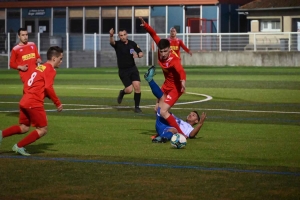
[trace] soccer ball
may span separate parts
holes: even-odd
[[[186,146],[187,142],[186,138],[181,134],[177,133],[175,135],[174,133],[170,141],[170,142],[172,146],[178,149],[184,148]]]

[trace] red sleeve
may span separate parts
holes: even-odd
[[[16,61],[17,57],[16,55],[16,51],[14,50],[12,50],[11,53],[10,62],[9,66],[14,69],[17,69],[18,65]]]
[[[180,40],[180,45],[188,54],[190,51],[184,44],[182,40]]]
[[[155,30],[145,22],[144,25],[145,30],[149,33],[155,42],[157,45],[160,40],[160,37],[156,34]]]
[[[182,60],[178,59],[174,62],[174,65],[173,65],[175,69],[178,73],[180,76],[180,80],[186,80],[186,74],[184,69],[182,65],[181,66],[181,61]]]
[[[53,89],[54,79],[56,75],[56,73],[54,69],[46,72],[44,77],[45,83],[45,95],[52,100],[54,104],[58,107],[62,104],[61,103],[55,92],[54,87]],[[47,67],[49,67],[48,65]]]

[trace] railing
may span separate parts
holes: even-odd
[[[241,51],[283,51],[287,52],[292,51],[300,51],[300,32],[265,33],[260,32],[258,33],[199,33],[177,34],[178,38],[182,39],[186,46],[193,52],[209,52],[216,51],[220,52]],[[73,34],[71,33],[50,35],[43,33],[29,34],[29,41],[35,42],[44,61],[46,60],[46,52],[49,46],[61,46],[64,50],[64,61],[62,66],[67,68],[72,67],[90,67],[113,66],[117,65],[114,49],[109,45],[109,34]],[[138,44],[144,53],[145,57],[136,60],[137,65],[148,65],[154,63],[154,54],[157,50],[149,34],[129,34],[128,39],[133,40]],[[17,35],[9,33],[7,34],[0,34],[0,68],[9,68],[8,64],[10,56],[10,52],[14,45],[18,42]],[[157,34],[162,38],[167,38],[169,34]],[[114,40],[118,40],[117,34]]]

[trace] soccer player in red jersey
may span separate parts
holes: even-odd
[[[161,99],[160,97],[157,104],[156,109],[160,108],[160,115],[167,121],[169,125],[177,129],[179,133],[184,134],[180,128],[176,122],[176,119],[171,115],[169,111],[170,109],[184,92],[185,91],[186,75],[185,71],[181,64],[181,60],[179,56],[170,48],[170,43],[168,39],[161,39],[151,27],[144,21],[140,16],[141,24],[145,29],[151,36],[157,45],[158,47],[158,62],[162,69],[164,74],[165,80],[161,88],[163,93]],[[151,88],[152,79],[155,73],[155,69],[153,65],[145,75],[145,78],[148,82]]]
[[[20,154],[25,156],[29,156],[24,147],[34,142],[38,139],[44,136],[47,132],[47,120],[46,113],[44,107],[44,98],[47,97],[51,99],[57,108],[58,112],[62,111],[63,107],[55,92],[53,87],[54,79],[56,75],[56,70],[53,68],[58,68],[62,61],[63,55],[63,51],[59,46],[55,46],[49,48],[47,52],[47,62],[41,65],[37,66],[29,66],[28,73],[24,74],[23,78],[24,82],[23,92],[24,92],[23,96],[19,103],[19,107],[20,111],[19,116],[19,125],[12,126],[0,131],[0,144],[2,139],[16,134],[23,134],[29,131],[31,125],[37,128],[23,139],[13,146],[13,151]]]
[[[24,83],[23,77],[29,66],[33,67],[34,68],[37,64],[42,62],[36,46],[33,42],[28,42],[28,33],[26,28],[20,28],[18,31],[18,35],[20,42],[12,49],[11,54],[10,60],[10,64],[9,64],[11,68],[19,70],[20,77],[23,83]]]
[[[192,53],[190,51],[185,45],[182,40],[176,37],[177,33],[176,29],[173,26],[170,30],[170,37],[168,39],[170,43],[170,47],[180,58],[180,48],[183,48],[186,52],[190,54],[191,57],[192,55]]]

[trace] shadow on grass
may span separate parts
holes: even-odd
[[[55,144],[53,143],[48,143],[34,144],[34,143],[25,147],[27,152],[31,154],[32,155],[36,155],[41,154],[46,152],[44,151],[57,151],[57,150],[50,148]],[[11,153],[15,154],[12,150],[8,150],[10,151],[1,151],[0,154],[13,154]]]
[[[28,145],[26,148],[28,151],[29,152],[33,155],[38,154],[45,153],[45,151],[57,151],[57,150],[50,148],[55,144],[53,143],[42,143],[40,144],[36,144]]]
[[[155,135],[156,133],[157,132],[153,129],[149,130],[145,129],[129,129],[132,130],[138,130],[143,131],[138,134],[149,135]]]

